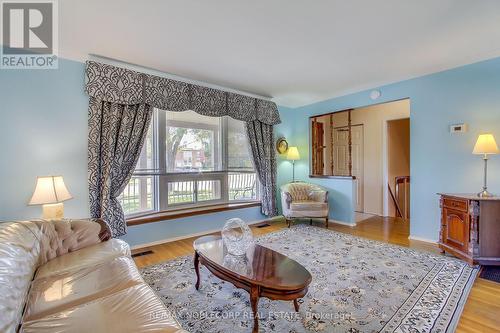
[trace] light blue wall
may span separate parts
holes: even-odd
[[[37,175],[62,174],[75,199],[65,202],[66,216],[71,217],[88,216],[86,152],[87,142],[87,96],[83,93],[84,75],[84,64],[60,59],[59,70],[0,70],[0,220],[23,219],[41,216],[40,207],[27,207],[26,204],[32,192]],[[472,192],[480,189],[482,180],[482,160],[471,153],[477,135],[482,132],[492,132],[500,142],[500,58],[381,87],[382,96],[376,103],[411,97],[411,139],[412,213],[411,236],[437,240],[439,224],[439,207],[436,192]],[[276,135],[284,135],[292,145],[298,145],[302,158],[296,165],[297,179],[308,180],[308,116],[330,111],[373,104],[368,90],[295,109],[280,108],[283,124],[276,127]],[[352,186],[345,180],[332,180],[324,184],[331,189],[334,207],[331,218],[346,221],[352,220],[352,204],[349,199],[352,194]],[[160,222],[153,228],[165,228],[158,239],[212,229],[220,222],[200,218],[175,224],[174,221]],[[494,155],[490,162],[490,189],[500,194],[500,157]],[[291,179],[291,165],[280,157],[278,167],[278,183],[282,184]],[[132,227],[127,238],[133,242],[142,238],[151,240],[154,233],[139,227]],[[448,125],[461,122],[469,123],[469,132],[462,135],[450,135]],[[249,221],[259,218],[255,210],[240,215]],[[222,221],[227,215],[218,216]]]
[[[352,180],[340,179],[329,179],[309,178],[309,138],[308,117],[313,114],[300,113],[300,109],[294,109],[283,107],[279,107],[282,123],[276,126],[275,131],[276,138],[283,137],[287,138],[289,146],[297,146],[301,159],[295,162],[295,179],[319,184],[327,188],[329,192],[330,219],[344,222],[354,224],[353,185]],[[292,180],[292,165],[291,161],[286,160],[285,155],[278,155],[278,164],[277,168],[278,179],[278,187]],[[281,205],[279,201],[280,210]]]
[[[42,175],[63,175],[66,184],[74,199],[65,202],[65,217],[89,217],[87,179],[87,117],[88,97],[84,92],[84,63],[60,59],[58,70],[0,70],[0,221],[39,218],[41,214],[41,206],[27,206],[35,185],[36,177]],[[125,239],[135,245],[220,228],[226,219],[237,216],[249,222],[265,219],[257,207],[214,214],[131,227]]]
[[[41,206],[27,206],[35,185],[37,175],[63,175],[66,185],[75,199],[65,202],[66,215],[72,217],[88,217],[87,162],[86,158],[87,142],[87,114],[88,98],[83,91],[84,83],[84,64],[76,62],[60,60],[58,70],[0,70],[0,220],[25,219],[41,216]]]
[[[316,114],[396,100],[409,97],[411,106],[411,236],[437,241],[440,219],[438,198],[435,192],[478,192],[482,185],[482,158],[471,154],[477,135],[484,132],[492,132],[500,144],[500,57],[490,60],[385,86],[372,88],[381,90],[382,96],[374,102],[369,97],[369,90],[294,109],[283,109],[282,116],[284,123],[276,128],[288,137],[291,144],[299,147],[302,158],[297,167],[301,179],[307,178],[309,153],[307,117]],[[500,194],[500,156],[493,156],[490,161],[490,172],[489,183],[491,191]],[[466,134],[453,135],[449,133],[449,125],[464,122],[470,126]],[[290,176],[285,175],[286,161],[280,164],[280,181]]]

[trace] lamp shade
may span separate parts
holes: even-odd
[[[297,147],[293,146],[288,148],[287,156],[287,160],[299,160],[300,158],[300,156]]]
[[[499,149],[497,145],[493,135],[491,134],[481,134],[478,138],[474,148],[473,150],[473,154],[497,154],[499,153]]]
[[[71,199],[72,197],[66,187],[62,176],[45,176],[43,177],[37,177],[37,181],[35,189],[30,201],[28,205],[33,205],[50,204],[59,203]]]

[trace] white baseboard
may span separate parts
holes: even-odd
[[[214,229],[186,235],[175,237],[160,240],[148,243],[141,244],[132,246],[131,250],[141,249],[142,248],[149,247],[162,244],[176,241],[193,237],[197,237],[209,234],[216,232],[219,232],[223,229],[221,228],[217,229]],[[249,222],[246,224],[251,225],[258,224],[270,221],[270,219],[263,219],[265,220],[260,220]]]
[[[438,240],[433,240],[429,239],[410,235],[409,237],[408,235],[408,239],[413,240],[429,243],[436,244],[438,243]]]
[[[338,224],[347,226],[351,227],[355,227],[357,223],[356,222],[352,223],[350,223],[342,221],[333,220],[329,220],[330,223]]]

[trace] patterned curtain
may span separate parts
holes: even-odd
[[[89,96],[103,101],[131,105],[143,103],[159,109],[171,111],[181,111],[192,110],[203,115],[215,117],[229,116],[235,119],[247,122],[256,120],[269,125],[275,125],[281,123],[277,106],[274,102],[220,90],[138,72],[123,68],[91,61],[87,61],[85,90]]]
[[[252,152],[254,163],[260,182],[261,204],[262,213],[267,216],[274,216],[278,215],[276,201],[276,179],[277,175],[276,158],[273,142],[273,126],[257,120],[246,122],[247,134]]]
[[[122,208],[117,198],[128,183],[136,166],[151,120],[153,109],[150,105],[144,103],[129,105],[104,101],[94,97],[90,97],[89,110],[88,167],[88,177],[91,218],[102,218],[110,227],[113,238],[126,234],[126,224]]]

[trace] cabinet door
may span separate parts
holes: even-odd
[[[469,232],[469,217],[468,213],[459,210],[443,207],[443,226],[444,230],[443,235],[443,243],[447,245],[468,254]]]

